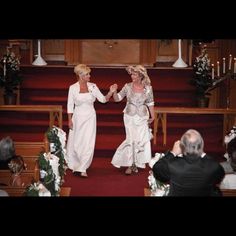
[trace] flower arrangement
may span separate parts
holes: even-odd
[[[20,72],[20,66],[19,68],[20,62],[19,58],[16,57],[15,54],[8,49],[7,48],[7,53],[4,55],[0,61],[1,68],[0,73],[0,87],[3,87],[5,91],[3,92],[7,95],[12,94],[14,94],[14,90],[16,90],[18,85],[20,85],[22,81],[22,77],[19,72]]]
[[[210,59],[209,59],[206,48],[204,45],[203,48],[201,50],[201,54],[197,57],[196,58],[193,65],[194,74],[194,78],[190,80],[190,83],[196,87],[196,89],[197,97],[201,98],[205,98],[208,95],[210,95],[209,90],[212,86],[213,88],[213,81],[211,75]]]
[[[151,196],[167,196],[169,191],[169,184],[164,184],[164,183],[160,181],[155,178],[152,171],[149,171],[148,181],[149,187],[151,191]],[[156,162],[160,160],[163,156],[164,158],[164,153],[156,153],[154,159],[153,157],[149,163],[150,168],[152,168]]]
[[[64,181],[64,177],[67,166],[65,159],[65,155],[66,133],[58,127],[54,126],[48,129],[46,135],[50,143],[50,153],[40,153],[39,157],[40,177],[41,181],[37,183],[32,184],[27,188],[26,193],[27,196],[48,196],[48,193],[44,193],[49,190],[50,196],[59,196],[60,188]],[[43,185],[43,190],[41,185]]]
[[[227,135],[226,135],[224,140],[225,144],[228,144],[232,139],[236,138],[236,126],[233,126],[232,128]]]
[[[50,144],[50,152],[59,157],[59,173],[63,182],[65,171],[67,167],[65,159],[66,151],[65,147],[66,143],[66,133],[61,129],[55,126],[54,125],[51,129],[50,127],[46,133],[46,135]]]
[[[236,138],[236,126],[233,126],[231,130],[230,130],[228,134],[227,133],[224,139],[225,144],[228,145],[232,140]],[[229,155],[227,151],[224,155],[224,157],[228,160],[226,161],[230,161]]]
[[[26,196],[36,196],[34,197],[41,196],[45,196],[50,197],[51,195],[50,190],[49,192],[47,188],[46,190],[46,188],[42,183],[38,182],[37,183],[31,184],[31,185],[27,187],[26,194]]]

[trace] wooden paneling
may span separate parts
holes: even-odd
[[[140,64],[147,65],[151,66],[152,65],[156,62],[157,44],[157,40],[140,40]]]
[[[81,53],[82,55],[81,48],[81,40],[65,40],[65,61],[66,61],[68,65],[75,65],[79,63],[81,63]]]
[[[102,40],[65,40],[65,59],[69,65],[75,65],[79,63],[84,63],[89,65],[116,66],[131,64],[137,64],[152,65],[155,63],[156,55],[156,51],[157,45],[156,40],[127,40],[106,39]]]
[[[134,64],[138,64],[140,61],[140,41],[138,40],[83,40],[82,43],[82,62],[86,64],[98,65],[102,64],[103,66],[104,64],[113,65]]]
[[[176,39],[172,39],[174,40],[157,40],[157,47],[156,62],[172,62],[174,63],[178,58],[178,40]],[[181,47],[182,59],[188,64],[189,64],[188,59],[189,61],[188,54],[188,40],[181,40]]]
[[[42,54],[43,58],[47,61],[64,61],[65,59],[65,51],[64,40],[60,40],[56,39],[54,40],[41,40],[42,44]]]

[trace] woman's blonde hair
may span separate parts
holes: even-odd
[[[137,73],[141,76],[142,80],[142,84],[145,85],[151,85],[151,81],[147,73],[147,72],[146,68],[142,65],[138,65],[134,66],[128,66],[126,69],[129,74],[136,73]]]
[[[91,70],[87,65],[83,64],[78,64],[78,65],[74,67],[74,73],[78,76],[80,77],[90,73],[91,71]]]

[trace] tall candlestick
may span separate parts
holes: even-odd
[[[232,59],[232,55],[230,53],[229,58],[229,70],[231,70]]]
[[[223,74],[225,74],[225,64],[226,66],[225,62],[225,58],[223,58]]]
[[[212,64],[212,79],[214,79],[214,64]]]
[[[3,70],[3,74],[5,78],[6,75],[6,59],[4,58],[3,63],[4,63]]]
[[[236,73],[236,58],[234,58],[234,73]]]
[[[217,61],[217,77],[220,77],[220,68],[219,61]]]

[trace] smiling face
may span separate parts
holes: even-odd
[[[132,72],[131,75],[132,82],[140,83],[142,78],[140,74],[137,72]]]
[[[89,82],[90,81],[90,77],[91,77],[89,72],[88,72],[84,74],[80,74],[80,76],[79,76],[81,80],[86,81],[84,82]]]

